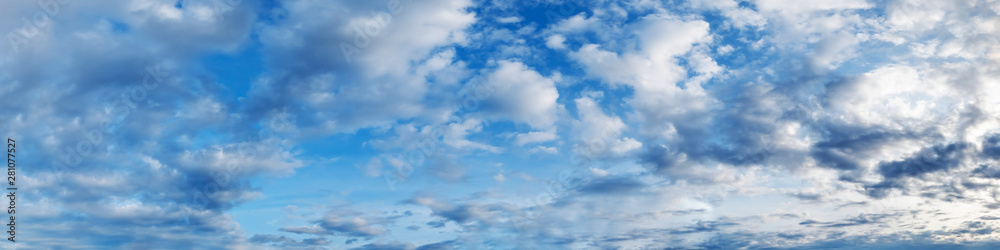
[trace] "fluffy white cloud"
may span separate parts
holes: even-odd
[[[663,137],[670,137],[674,128],[672,123],[683,119],[692,126],[699,126],[692,123],[716,105],[714,100],[703,89],[700,82],[684,84],[682,80],[687,76],[684,67],[678,64],[677,57],[689,52],[696,44],[712,42],[708,32],[708,23],[701,21],[684,21],[672,16],[653,14],[643,18],[633,26],[630,32],[638,37],[637,50],[618,53],[606,50],[595,44],[585,45],[569,55],[587,68],[587,74],[604,80],[611,85],[625,85],[633,88],[634,96],[628,101],[636,111],[643,127],[643,133]],[[711,58],[701,56],[699,70],[707,73],[719,71],[709,65],[716,65]]]
[[[471,141],[466,138],[470,132],[481,132],[482,128],[482,123],[479,119],[468,119],[460,123],[457,122],[449,124],[443,134],[442,142],[450,146],[460,149],[472,149],[483,150],[497,153],[501,152],[501,149],[497,147]]]
[[[591,157],[609,157],[620,156],[638,149],[643,145],[635,139],[623,136],[628,127],[620,118],[608,115],[604,113],[594,99],[602,96],[598,93],[576,99],[575,102],[579,118],[574,127],[574,132],[577,133],[576,137],[580,140],[576,149],[578,153]]]
[[[547,38],[546,42],[546,46],[553,49],[563,49],[566,47],[564,43],[566,39],[565,38],[564,36],[560,35],[552,35]]]
[[[309,109],[300,115],[300,119],[309,121],[310,127],[300,127],[303,137],[351,131],[367,127],[387,125],[398,119],[431,116],[439,117],[444,107],[422,103],[425,99],[446,93],[454,95],[447,86],[454,85],[466,76],[463,62],[455,58],[453,50],[433,51],[438,48],[465,42],[464,29],[476,20],[474,15],[465,10],[472,2],[459,0],[436,1],[418,4],[405,1],[393,1],[389,3],[356,3],[345,1],[332,3],[319,1],[301,0],[281,4],[284,17],[275,22],[261,27],[260,39],[275,74],[255,83],[248,99],[247,111],[276,106],[295,106],[304,101]],[[431,81],[440,88],[430,89]],[[348,11],[367,8],[371,11]],[[430,14],[437,18],[424,18]]]
[[[558,117],[557,112],[561,106],[556,102],[559,96],[553,79],[545,77],[521,62],[504,60],[498,62],[497,69],[489,74],[490,84],[493,91],[490,97],[482,101],[480,109],[489,117],[495,119],[504,119],[526,124],[535,129],[549,129],[555,124]]]
[[[835,0],[822,0],[810,2],[805,2],[790,0],[760,0],[755,2],[762,11],[771,11],[784,12],[790,15],[799,14],[809,12],[828,10],[853,9],[860,9],[872,7],[874,5],[865,0],[849,0],[845,1]]]
[[[836,117],[835,121],[850,125],[866,127],[879,127],[896,130],[922,130],[932,126],[942,125],[942,121],[955,120],[963,108],[969,105],[964,97],[972,94],[953,87],[946,78],[936,74],[942,73],[926,68],[922,70],[908,66],[888,65],[862,75],[859,80],[835,88],[831,93],[828,113],[832,117]],[[953,130],[953,127],[941,130]]]
[[[549,141],[557,139],[559,137],[552,131],[531,131],[533,132],[519,134],[515,136],[515,143],[519,145],[523,145],[531,143],[536,143]]]

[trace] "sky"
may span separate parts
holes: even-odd
[[[17,142],[17,241],[0,243],[4,249],[785,249],[796,248],[867,249],[1000,249],[1000,8],[1000,0],[858,0],[522,1],[502,0],[41,0],[0,2],[0,133]]]

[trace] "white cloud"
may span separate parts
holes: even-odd
[[[515,143],[522,146],[526,144],[544,142],[554,140],[558,138],[554,131],[534,131],[527,133],[522,133],[515,136]]]
[[[731,22],[736,28],[744,28],[750,26],[764,26],[768,21],[761,15],[755,11],[748,8],[741,8],[737,2],[732,0],[695,0],[687,2],[694,8],[703,8],[721,11],[724,16],[728,18],[727,22]]]
[[[808,12],[827,10],[856,9],[861,9],[873,7],[874,5],[865,0],[822,0],[806,2],[791,0],[758,0],[756,3],[761,10],[766,11],[771,11],[786,12],[790,14],[798,14]]]
[[[346,1],[334,3],[309,0],[299,0],[281,4],[285,18],[261,26],[259,36],[268,60],[278,73],[255,82],[246,101],[250,107],[274,107],[299,106],[301,96],[307,96],[308,109],[301,112],[299,119],[311,121],[309,127],[300,127],[299,136],[306,138],[356,130],[361,128],[387,125],[398,119],[427,118],[441,122],[445,107],[424,104],[424,100],[447,92],[450,98],[458,98],[444,86],[453,86],[470,74],[465,69],[465,63],[455,58],[453,50],[434,51],[439,48],[466,42],[464,29],[476,21],[475,15],[465,10],[473,3],[462,0],[445,0],[421,3],[400,2],[399,10],[393,10],[385,3],[350,3]],[[349,8],[369,11],[343,12]],[[433,89],[429,88],[431,82],[442,85]],[[425,18],[426,14],[437,18]]]
[[[680,55],[685,53],[691,49],[694,44],[701,43],[710,42],[711,38],[709,35],[709,23],[702,21],[687,21],[679,20],[675,17],[662,15],[651,15],[642,18],[642,21],[638,22],[633,31],[640,39],[640,45],[644,54],[648,56],[652,61],[669,61],[672,57]]]
[[[558,148],[554,147],[540,146],[536,146],[536,147],[529,150],[529,152],[534,153],[539,153],[554,154],[558,154]]]
[[[578,112],[579,119],[574,128],[580,141],[576,149],[580,153],[590,157],[622,156],[632,151],[640,148],[642,144],[634,139],[622,136],[627,128],[621,119],[617,117],[607,115],[601,109],[594,98],[599,98],[601,94],[591,94],[591,96],[583,97],[576,99],[575,101]]]
[[[556,34],[557,35],[552,35],[546,38],[546,46],[553,49],[562,49],[566,48],[565,44],[564,43],[566,39],[564,36]]]
[[[813,62],[816,67],[822,67],[831,70],[837,68],[842,62],[855,56],[855,49],[859,44],[858,38],[851,34],[844,32],[833,34],[831,34],[816,44],[816,48],[812,58]]]
[[[474,149],[483,150],[495,153],[499,153],[503,150],[497,147],[481,143],[471,141],[466,138],[470,133],[480,132],[482,129],[482,122],[477,119],[468,119],[461,122],[457,122],[449,124],[443,134],[442,142],[450,146],[461,149]]]
[[[517,122],[526,124],[536,129],[549,129],[555,124],[559,107],[556,102],[559,96],[555,86],[555,81],[541,75],[519,61],[498,61],[498,68],[490,74],[491,84],[495,90],[489,98],[483,100],[481,109],[491,117],[495,119],[507,119]]]
[[[925,70],[923,74],[917,68],[899,65],[888,65],[864,74],[860,79],[843,86],[832,93],[829,113],[835,120],[854,125],[869,127],[879,127],[891,129],[907,129],[920,130],[929,126],[945,125],[941,122],[956,119],[956,111],[967,105],[964,97],[971,93],[956,92],[954,88],[943,79],[924,74],[935,72],[931,70]]]
[[[716,50],[717,53],[721,55],[725,55],[730,53],[734,51],[735,50],[732,46],[728,45],[726,45],[724,46],[718,47]]]
[[[561,21],[549,28],[553,31],[563,33],[573,33],[586,31],[594,29],[601,26],[601,22],[596,16],[587,17],[585,13],[579,13]]]
[[[523,18],[518,16],[509,16],[511,17],[507,17],[497,18],[497,22],[502,23],[517,23],[523,21]]]
[[[687,84],[682,88],[676,84],[686,77],[685,69],[678,65],[675,57],[688,53],[696,44],[712,42],[708,32],[708,23],[701,21],[683,21],[671,16],[659,15],[651,15],[642,18],[630,32],[638,37],[639,48],[635,51],[627,51],[620,54],[602,49],[596,44],[585,45],[577,51],[569,53],[571,57],[586,66],[588,75],[598,77],[613,85],[622,84],[632,87],[635,94],[628,102],[636,111],[643,126],[643,133],[650,135],[668,135],[673,128],[672,121],[684,120],[692,125],[700,119],[692,116],[702,116],[716,105],[714,100],[702,89],[699,82]],[[704,65],[714,64],[710,58],[703,57]],[[705,72],[718,71],[710,67],[702,67]]]

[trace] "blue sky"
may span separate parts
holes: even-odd
[[[1000,1],[755,0],[629,1],[323,0],[187,0],[5,1],[0,9],[0,29],[7,36],[0,52],[0,131],[19,142],[18,242],[2,244],[5,248],[66,249],[202,248],[207,249],[567,249],[950,248],[989,249],[1000,247],[1000,41]]]

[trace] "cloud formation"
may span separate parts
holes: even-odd
[[[394,249],[513,248],[994,248],[999,246],[1000,148],[1000,1],[849,0],[797,1],[543,1],[397,0],[375,1],[73,1],[5,2],[0,21],[7,43],[0,46],[0,132],[19,141],[21,204],[18,248],[191,248]]]

